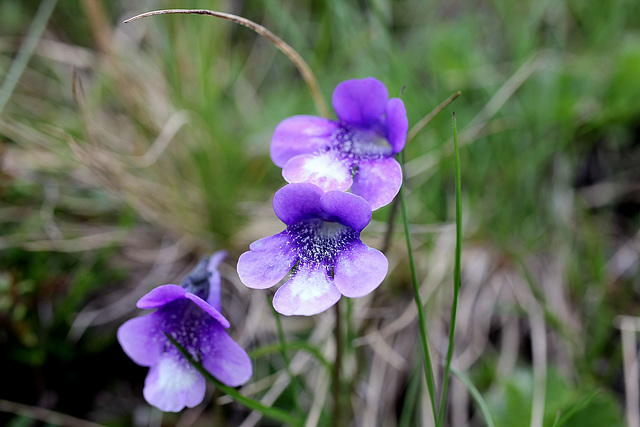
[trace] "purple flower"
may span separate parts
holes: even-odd
[[[388,92],[384,84],[372,77],[359,80],[347,80],[337,85],[331,101],[339,121],[312,116],[293,116],[280,123],[274,133],[271,144],[271,158],[276,165],[283,168],[283,177],[290,183],[308,182],[318,185],[325,191],[336,190],[345,191],[349,189],[369,202],[373,210],[390,203],[398,192],[402,183],[402,169],[393,156],[402,150],[405,144],[408,128],[408,122],[404,103],[398,98],[389,99]]]
[[[371,207],[364,199],[353,194],[336,191],[323,192],[318,186],[307,183],[286,185],[275,194],[273,204],[275,213],[287,227],[283,232],[257,241],[250,245],[250,251],[242,254],[238,262],[238,273],[243,283],[250,288],[265,289],[276,285],[295,267],[290,279],[277,290],[273,300],[273,307],[280,313],[286,315],[311,315],[319,313],[334,305],[343,295],[352,298],[363,296],[371,292],[383,281],[388,269],[388,261],[381,252],[365,245],[360,239],[360,232],[371,220]]]
[[[143,309],[158,308],[155,312],[125,322],[118,330],[117,337],[125,353],[138,365],[150,367],[143,391],[146,401],[164,411],[176,412],[186,407],[194,407],[203,400],[205,392],[205,379],[179,352],[164,333],[174,338],[215,377],[228,386],[237,386],[246,382],[252,375],[252,363],[245,351],[231,339],[225,330],[230,326],[228,321],[220,312],[220,291],[221,279],[216,267],[227,254],[221,251],[201,261],[180,286],[169,284],[157,287],[139,300],[137,306]]]

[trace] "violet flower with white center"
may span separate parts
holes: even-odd
[[[127,321],[118,329],[117,337],[125,353],[138,365],[150,367],[145,383],[143,394],[148,403],[164,411],[177,412],[186,407],[194,407],[203,400],[206,386],[205,379],[180,353],[165,334],[168,334],[178,342],[216,378],[226,385],[236,387],[248,381],[252,374],[252,365],[247,353],[231,339],[225,330],[231,325],[220,312],[220,296],[221,278],[217,268],[227,253],[220,251],[205,259],[185,278],[180,286],[169,284],[157,287],[140,299],[136,305],[143,309],[158,308],[155,312]]]
[[[383,83],[372,77],[362,79],[347,80],[336,86],[331,101],[339,121],[312,116],[299,115],[285,119],[276,127],[271,144],[271,158],[276,165],[283,168],[282,174],[286,181],[292,183],[308,182],[318,185],[325,191],[335,190],[346,191],[351,187],[351,192],[365,198],[374,210],[391,202],[399,190],[402,183],[402,166],[392,157],[404,148],[408,129],[408,121],[403,101],[398,98],[389,99],[389,94]]]
[[[318,186],[308,183],[288,184],[275,194],[273,204],[275,214],[287,227],[283,232],[257,241],[250,245],[250,251],[242,254],[239,259],[237,269],[241,280],[246,286],[256,289],[265,289],[276,285],[295,267],[290,279],[276,291],[272,304],[279,313],[286,315],[313,315],[324,311],[335,304],[343,296],[354,298],[364,296],[378,287],[385,277],[388,269],[388,262],[384,254],[365,245],[360,239],[360,232],[370,222],[372,210],[369,204],[362,197],[340,191],[323,192]]]

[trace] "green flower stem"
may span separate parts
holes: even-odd
[[[298,399],[299,390],[298,383],[298,378],[294,376],[294,375],[291,369],[290,362],[287,352],[288,347],[281,320],[278,313],[273,308],[274,317],[276,321],[279,339],[281,344],[280,351],[285,364],[285,368],[290,380],[290,385],[291,385],[294,398],[295,410],[298,415],[302,415],[302,409],[300,406]]]
[[[450,321],[449,335],[448,340],[448,347],[443,380],[443,385],[440,403],[439,414],[437,424],[440,427],[444,425],[444,421],[449,383],[450,379],[451,361],[453,354],[455,329],[459,291],[460,286],[461,254],[462,222],[461,182],[461,178],[459,154],[457,136],[457,129],[455,116],[454,112],[453,117],[454,142],[456,177],[456,243],[454,273],[454,290]]]
[[[219,389],[227,394],[237,402],[249,409],[259,412],[263,415],[285,424],[295,426],[303,426],[302,420],[294,417],[287,412],[277,408],[269,407],[256,400],[250,398],[243,395],[236,389],[225,385],[214,377],[203,367],[201,363],[196,360],[172,337],[166,333],[164,334],[169,340],[197,371],[201,373],[206,379],[210,381]]]
[[[356,349],[353,346],[354,334],[358,331],[354,331],[354,327],[352,319],[353,307],[353,299],[345,297],[344,299],[346,307],[345,320],[346,326],[344,348],[344,357],[350,363],[354,357],[357,361]],[[358,375],[356,366],[356,372],[351,374],[348,378],[344,393],[348,396],[350,396],[354,393],[355,387],[355,382]]]
[[[335,314],[336,320],[334,332],[335,336],[336,348],[335,362],[333,372],[333,388],[334,406],[332,426],[337,427],[341,426],[345,424],[342,418],[341,379],[342,369],[342,351],[343,344],[342,342],[341,319],[340,300],[335,305]]]
[[[403,221],[409,258],[415,300],[417,306],[419,318],[420,334],[423,351],[425,367],[425,373],[427,385],[430,397],[434,420],[437,420],[436,400],[434,376],[428,345],[426,325],[426,321],[423,308],[423,304],[420,296],[418,280],[413,251],[409,226],[406,199],[404,186],[404,182],[400,189],[400,193]],[[404,152],[400,152],[400,162],[404,170]]]
[[[354,349],[351,344],[354,338],[353,334],[352,323],[353,302],[351,298],[345,298],[346,312],[345,320],[346,326],[346,346],[345,350],[350,352]]]

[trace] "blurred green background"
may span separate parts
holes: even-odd
[[[313,68],[326,100],[340,81],[374,75],[406,103],[410,127],[457,90],[463,94],[431,122],[406,147],[406,186],[423,290],[428,301],[433,349],[442,352],[451,297],[455,203],[451,112],[455,111],[460,134],[464,217],[463,276],[455,366],[467,373],[488,401],[497,426],[553,425],[558,414],[570,414],[564,426],[622,426],[631,391],[639,389],[637,371],[625,370],[636,355],[635,318],[639,313],[640,177],[640,3],[636,0],[325,1],[44,1],[55,8],[23,72],[13,77],[9,71],[19,57],[41,1],[0,0],[0,95],[17,83],[0,115],[0,411],[0,422],[13,426],[72,425],[38,413],[38,407],[107,425],[236,425],[247,415],[240,407],[208,405],[177,415],[162,416],[145,405],[141,393],[145,372],[125,357],[115,339],[115,329],[135,313],[135,301],[155,285],[176,282],[205,252],[228,248],[224,313],[232,320],[232,332],[247,349],[273,340],[273,331],[257,329],[252,311],[268,303],[237,286],[234,263],[251,241],[282,229],[269,207],[273,193],[285,183],[268,156],[271,133],[280,120],[295,114],[316,114],[308,88],[291,62],[271,44],[242,26],[203,16],[160,16],[122,25],[124,18],[161,8],[206,8],[238,14],[264,25],[296,49]],[[415,315],[402,323],[412,299],[400,226],[386,253],[391,261],[390,275],[371,299],[355,307],[354,325],[365,362],[351,373],[356,388],[352,404],[353,425],[367,425],[368,410],[379,425],[425,425],[423,389],[415,378]],[[462,384],[453,381],[449,426],[484,425]],[[380,209],[362,236],[380,249],[393,206]],[[369,334],[374,330],[387,331],[388,344],[403,363],[380,357]],[[318,325],[311,320],[284,319],[290,334],[304,337]],[[282,369],[275,360],[256,365],[256,375]],[[623,344],[619,326],[631,331]],[[385,390],[373,380],[382,375]],[[291,404],[285,395],[278,404]]]

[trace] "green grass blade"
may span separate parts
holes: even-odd
[[[219,389],[226,393],[237,402],[246,407],[252,410],[259,412],[263,415],[285,424],[296,426],[301,426],[302,422],[285,411],[275,408],[266,406],[260,402],[243,395],[236,389],[225,385],[214,377],[197,361],[172,337],[168,333],[164,333],[169,340],[197,371],[201,373],[206,379],[210,381]]]
[[[562,414],[562,416],[559,412],[552,427],[560,427],[566,423],[572,416],[583,408],[595,398],[600,392],[599,390],[595,390],[590,393],[574,404],[566,413]]]
[[[448,341],[448,347],[444,373],[443,384],[437,425],[441,427],[444,423],[449,382],[450,378],[451,360],[453,355],[455,328],[460,284],[461,256],[462,220],[461,181],[460,163],[458,146],[456,121],[454,112],[452,120],[453,121],[454,141],[456,178],[456,243],[454,273],[454,290]]]
[[[420,296],[417,273],[416,269],[410,232],[409,227],[406,198],[404,187],[404,182],[400,189],[400,194],[403,220],[410,265],[414,295],[418,311],[419,318],[420,334],[423,351],[425,366],[425,374],[430,397],[434,420],[437,420],[436,399],[436,394],[434,376],[428,345],[428,341],[426,325],[426,321],[423,308],[423,304]],[[400,152],[400,162],[404,170],[404,152]],[[405,175],[403,169],[403,176]]]
[[[468,376],[463,373],[455,368],[451,367],[451,372],[463,382],[470,392],[480,409],[486,424],[489,427],[496,427],[491,416],[488,405],[478,390],[473,384]]]
[[[31,24],[25,39],[16,57],[12,63],[0,89],[0,113],[2,112],[13,92],[28,62],[31,57],[44,30],[51,14],[55,7],[57,0],[43,0],[40,5]]]

